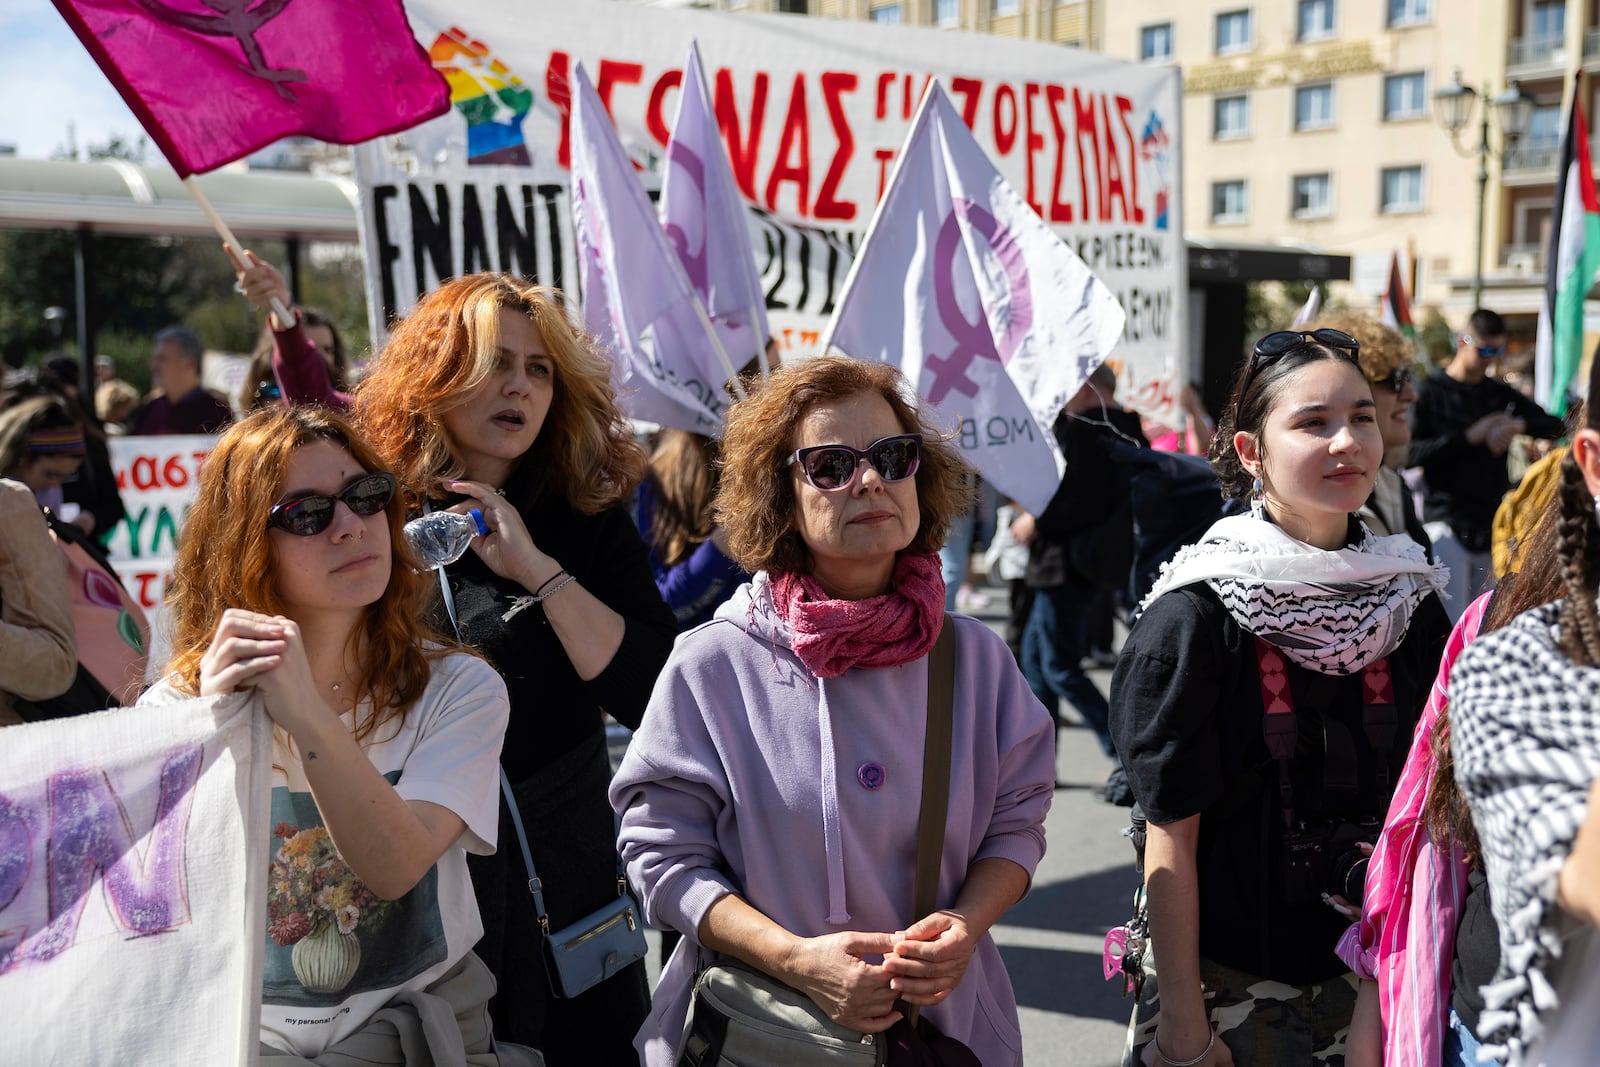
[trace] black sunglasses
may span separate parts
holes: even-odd
[[[357,478],[337,494],[310,494],[283,501],[273,506],[267,523],[295,536],[313,536],[326,530],[332,522],[336,504],[341,501],[357,516],[369,517],[383,511],[397,492],[397,482],[394,476],[386,472],[374,472]]]
[[[1359,366],[1359,341],[1351,335],[1335,329],[1323,328],[1310,331],[1278,331],[1263,336],[1255,345],[1239,392],[1236,406],[1234,427],[1238,428],[1244,400],[1254,379],[1263,367],[1268,366],[1294,351],[1309,344],[1320,344],[1331,348]]]
[[[826,492],[844,489],[853,483],[860,461],[864,459],[874,468],[885,482],[899,482],[914,475],[919,468],[922,439],[921,434],[905,434],[881,438],[861,450],[840,444],[820,445],[799,449],[789,457],[789,463],[799,463],[806,479],[814,488]]]
[[[1398,394],[1413,382],[1414,376],[1410,368],[1402,366],[1396,368],[1390,375],[1371,384],[1385,386]]]

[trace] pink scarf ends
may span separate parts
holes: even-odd
[[[836,677],[855,667],[870,669],[903,665],[925,656],[938,636],[944,611],[945,587],[937,554],[903,555],[896,565],[891,592],[857,601],[831,599],[812,575],[797,573],[774,573],[770,586],[776,610],[792,631],[792,648],[807,668],[819,678]]]

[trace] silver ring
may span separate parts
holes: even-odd
[[[233,288],[235,292],[241,295],[245,295],[245,289],[242,282],[236,281]]]
[[[498,488],[493,491],[501,497],[505,497],[505,488]]]

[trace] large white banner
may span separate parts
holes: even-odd
[[[269,832],[270,723],[254,696],[232,695],[6,728],[0,752],[0,1001],[6,1005],[6,1062],[66,1064],[242,1064],[254,1062],[257,1045]]]
[[[814,351],[930,75],[941,77],[960,116],[996,167],[1117,296],[1128,317],[1112,362],[1124,376],[1119,398],[1155,415],[1171,414],[1179,371],[1186,280],[1178,182],[1180,86],[1175,68],[1136,65],[1060,46],[954,32],[830,20],[532,0],[408,0],[413,29],[452,85],[453,112],[406,133],[356,149],[362,233],[374,334],[445,278],[481,269],[511,270],[563,288],[578,288],[568,193],[570,72],[582,60],[649,189],[656,190],[691,39],[697,39],[707,70],[712,105],[743,198],[773,333],[789,354]]]

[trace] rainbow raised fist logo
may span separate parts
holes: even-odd
[[[444,75],[449,85],[451,101],[468,122],[468,164],[473,165],[530,165],[532,161],[522,133],[522,123],[534,105],[534,95],[502,61],[493,57],[487,44],[471,38],[459,27],[452,27],[436,39],[428,51],[434,68]]]
[[[1154,227],[1157,231],[1170,229],[1169,206],[1172,166],[1171,142],[1157,113],[1152,109],[1141,134],[1139,145],[1140,158],[1155,172],[1157,189],[1155,196]]]

